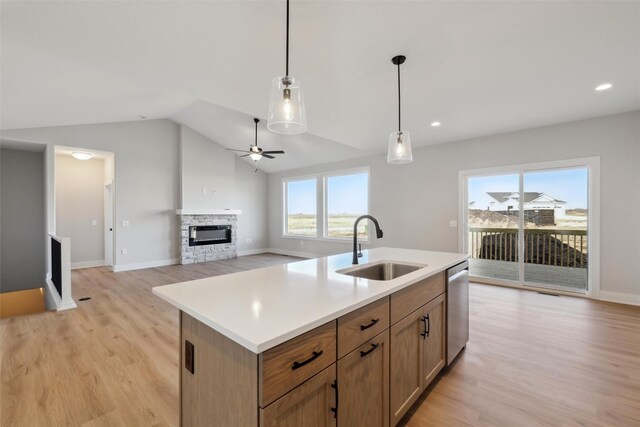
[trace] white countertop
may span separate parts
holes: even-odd
[[[352,253],[348,253],[191,281],[152,288],[153,293],[183,311],[255,353],[260,353],[323,324],[461,262],[469,257],[464,254],[389,248],[376,248],[363,252],[363,257],[359,259],[360,265],[385,261],[392,261],[422,264],[426,267],[389,281],[376,281],[348,276],[335,271],[351,267]]]

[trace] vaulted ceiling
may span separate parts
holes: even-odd
[[[273,135],[264,130],[260,135],[265,149],[284,149],[288,153],[279,159],[259,162],[267,172],[385,152],[389,133],[397,126],[396,71],[389,58],[400,53],[409,57],[403,68],[403,129],[410,131],[416,147],[640,109],[640,2],[438,1],[293,1],[291,7],[291,74],[302,81],[307,102],[309,134],[294,136]],[[2,129],[8,129],[139,120],[141,116],[172,119],[189,126],[229,148],[245,149],[252,142],[253,116],[266,118],[271,78],[284,73],[284,1],[98,1],[30,2],[1,2],[1,85]],[[595,85],[605,82],[614,83],[610,91],[594,92]],[[443,124],[436,129],[429,124],[436,120]]]

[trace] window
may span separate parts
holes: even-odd
[[[317,237],[317,181],[314,177],[313,179],[297,180],[285,181],[286,212],[285,234],[298,236]]]
[[[328,176],[326,179],[326,226],[325,237],[334,238],[353,238],[353,225],[356,219],[361,215],[368,213],[368,172],[360,172],[344,175]],[[358,227],[358,237],[362,239],[368,239],[368,221],[361,221]]]
[[[283,179],[284,203],[284,236],[313,238],[318,239],[338,239],[348,241],[353,237],[353,225],[358,216],[369,213],[369,169],[359,169],[340,172],[331,172],[312,177]],[[362,221],[358,228],[358,236],[361,241],[368,241],[368,221]]]

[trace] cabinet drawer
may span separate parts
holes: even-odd
[[[265,407],[275,400],[336,361],[336,322],[335,320],[290,340],[264,352],[259,355],[259,403],[261,407]]]
[[[390,296],[390,310],[391,324],[394,324],[422,306],[445,291],[445,273],[442,272],[425,279],[395,293]]]
[[[389,298],[385,297],[355,311],[338,318],[338,358],[342,357],[389,327]]]

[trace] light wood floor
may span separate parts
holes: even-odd
[[[91,300],[78,303],[78,309],[58,313],[50,312],[0,320],[0,426],[153,426],[178,425],[178,311],[152,294],[153,286],[256,268],[296,260],[278,255],[254,255],[233,260],[186,266],[174,266],[118,273],[101,268],[78,270],[73,273],[74,297],[91,296]],[[467,348],[455,364],[434,386],[407,420],[407,426],[640,426],[640,308],[603,303],[568,297],[556,297],[518,290],[474,284],[471,288],[471,337]]]

